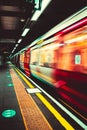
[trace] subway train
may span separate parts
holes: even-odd
[[[28,46],[14,55],[11,59],[12,62],[28,76],[33,77],[42,83],[46,84],[47,87],[53,88],[62,99],[63,103],[66,101],[68,105],[72,106],[75,109],[81,113],[82,114],[79,114],[85,121],[87,119],[85,113],[87,113],[87,63],[87,7],[86,7],[74,14],[62,22],[57,25],[45,34],[37,39]]]
[[[87,83],[87,19],[86,15],[87,11],[87,7],[86,7],[74,14],[59,24],[42,36],[41,36],[38,41],[37,39],[35,44],[32,44],[19,52],[15,55],[13,56],[12,60],[16,66],[23,70],[26,74],[26,75],[31,76],[31,75],[38,79],[51,85],[56,88],[58,88],[63,84],[64,84],[69,81],[70,82],[79,82]]]

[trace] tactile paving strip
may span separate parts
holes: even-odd
[[[42,113],[39,109],[30,95],[26,93],[24,86],[20,79],[18,77],[13,69],[10,69],[10,73],[12,77],[12,82],[13,80],[14,87],[18,101],[20,108],[23,118],[26,130],[52,130],[52,128]]]

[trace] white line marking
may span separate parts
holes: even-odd
[[[41,93],[41,91],[37,88],[29,88],[25,90],[29,93]]]

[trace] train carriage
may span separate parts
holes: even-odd
[[[25,49],[24,56],[24,71],[27,76],[30,76],[30,66],[29,68],[30,60],[30,49],[29,47],[26,51]]]
[[[68,79],[72,80],[73,77],[75,80],[82,78],[80,77],[84,77],[83,80],[84,81],[86,82],[86,80],[85,76],[81,76],[81,75],[82,74],[87,74],[86,68],[87,62],[86,57],[84,57],[84,53],[87,54],[87,18],[83,18],[74,24],[60,31],[52,37],[51,38],[46,40],[42,43],[38,45],[37,45],[31,49],[31,57],[33,57],[30,61],[30,67],[32,75],[33,75],[39,79],[43,80],[51,84],[56,87],[59,87],[61,84],[56,83],[61,80],[65,81],[63,82],[70,80]],[[80,75],[77,73],[81,73]],[[52,43],[51,41],[52,38]],[[75,74],[76,76],[73,75]]]
[[[20,58],[19,57],[20,68],[24,71],[26,75],[31,76],[38,79],[42,81],[41,87],[42,85],[43,87],[43,82],[45,82],[47,87],[51,86],[52,87],[57,91],[58,95],[69,104],[73,106],[83,113],[84,116],[86,111],[87,113],[87,104],[84,103],[87,99],[87,49],[87,7],[84,8],[64,21],[56,26],[45,34],[39,38],[37,39],[26,48],[22,51],[17,54]]]

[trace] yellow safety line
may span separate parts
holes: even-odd
[[[16,93],[17,100],[19,104],[20,109],[22,116],[24,123],[26,130],[29,130],[27,125],[26,122],[26,121],[23,115],[23,111],[21,106],[20,103],[19,99]],[[16,91],[16,90],[15,89],[15,91]]]
[[[56,118],[62,125],[64,127],[65,127],[66,130],[74,130],[74,128],[64,119],[61,115],[49,102],[39,93],[36,94],[38,97],[49,110]]]
[[[64,127],[65,127],[66,130],[76,130],[61,116],[61,114],[47,101],[40,93],[36,93],[36,94],[38,97],[49,110],[56,118],[62,125]],[[31,83],[19,72],[16,68],[16,70],[18,73],[23,79],[30,88],[34,88],[32,84],[31,86]]]
[[[28,130],[28,129],[25,119],[23,115],[22,107],[21,107],[19,99],[17,93],[16,94],[17,99],[20,109],[23,119],[26,130]],[[11,77],[12,75],[12,69],[10,69],[10,71]],[[13,81],[13,77],[12,76],[12,81]],[[15,91],[16,93],[16,90],[14,86]]]
[[[17,69],[15,69],[19,75],[20,75],[30,88],[34,88],[34,86],[29,82],[28,81]]]
[[[46,130],[44,129],[49,130],[53,130],[52,127],[42,113],[38,107],[35,103],[31,96],[29,97],[31,100],[29,105],[29,102],[25,103],[25,107],[24,106],[24,105],[21,101],[23,100],[21,99],[24,94],[26,94],[26,91],[25,93],[21,93],[20,95],[20,85],[22,85],[22,87],[23,87],[23,84],[21,84],[23,82],[20,82],[18,87],[16,87],[17,83],[16,85],[16,80],[20,80],[18,79],[16,79],[17,77],[14,76],[18,76],[16,74],[15,72],[15,75],[10,75],[12,76],[14,85],[15,85],[14,88],[15,89],[17,98],[21,112],[23,119],[25,127],[25,130],[28,130],[36,128],[37,130],[40,126],[40,129]],[[40,121],[39,123],[35,123],[35,121],[33,117],[34,115],[36,117],[37,114],[39,114],[37,118],[37,120],[41,118],[41,117],[42,115],[42,119]],[[25,112],[27,109],[28,108],[25,109],[23,108],[28,107],[29,108],[31,104],[31,101],[33,106],[30,109],[29,113],[28,111],[26,116]],[[36,109],[34,110],[39,110],[35,113],[34,111],[31,110],[32,108],[33,107],[33,110]],[[32,119],[32,121],[29,120],[28,117],[31,117]],[[26,99],[28,95],[25,95],[25,99]],[[9,72],[12,74],[14,73],[11,73],[12,71]],[[44,124],[41,125],[42,122]],[[26,119],[27,114],[28,116]],[[22,89],[23,90],[25,89],[22,88]],[[33,114],[30,113],[34,112],[33,113]],[[40,123],[39,127],[38,125]],[[14,77],[16,78],[14,79]],[[34,108],[35,106],[36,108]],[[29,123],[30,122],[32,123]]]

